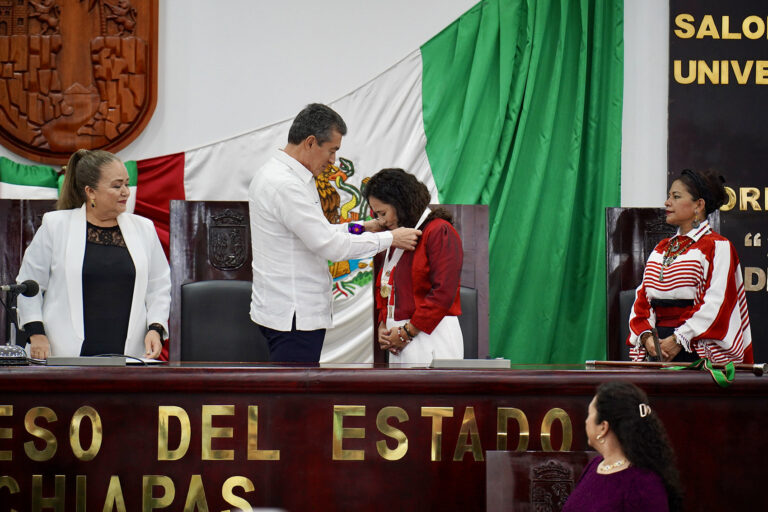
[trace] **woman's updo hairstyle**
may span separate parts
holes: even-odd
[[[95,189],[100,181],[102,168],[109,163],[120,160],[110,152],[99,150],[90,150],[80,149],[71,156],[67,164],[63,169],[65,176],[60,195],[56,205],[57,210],[79,208],[86,201],[85,186]]]
[[[711,171],[697,171],[689,169],[684,169],[678,178],[686,187],[695,201],[701,198],[705,200],[705,209],[707,216],[727,202],[727,193],[724,187],[724,178]]]

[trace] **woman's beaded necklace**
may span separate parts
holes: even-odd
[[[696,240],[689,238],[685,244],[681,245],[679,236],[675,240],[668,245],[663,256],[661,267],[659,274],[659,281],[664,282],[664,270],[671,265],[678,256],[686,251]]]
[[[627,463],[627,459],[621,459],[611,464],[601,464],[600,463],[599,468],[601,472],[605,473],[609,472],[614,469],[622,466]]]

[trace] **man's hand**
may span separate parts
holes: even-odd
[[[365,231],[370,232],[380,232],[385,230],[385,227],[376,219],[367,221],[363,224]]]
[[[396,248],[400,248],[406,250],[414,250],[418,242],[418,238],[423,233],[419,230],[411,228],[405,228],[401,227],[392,230],[393,239],[392,246]]]

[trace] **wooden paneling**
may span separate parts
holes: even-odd
[[[687,493],[686,510],[749,510],[762,501],[760,455],[768,446],[764,430],[767,420],[768,379],[740,372],[731,388],[721,390],[705,372],[633,370],[627,371],[587,371],[578,367],[541,367],[537,369],[489,370],[358,369],[293,367],[189,366],[140,368],[60,368],[30,367],[0,368],[0,430],[0,472],[18,483],[18,493],[0,487],[0,503],[18,510],[32,510],[34,475],[41,475],[43,496],[53,497],[56,474],[64,479],[66,510],[75,510],[77,475],[86,476],[88,509],[102,510],[112,474],[119,479],[127,510],[141,510],[144,476],[158,475],[173,485],[173,497],[166,510],[181,510],[198,475],[210,510],[233,509],[221,496],[227,479],[241,477],[253,483],[253,490],[235,489],[251,506],[279,507],[292,511],[309,510],[358,511],[484,510],[486,500],[486,450],[497,450],[499,408],[515,408],[524,413],[530,433],[527,450],[542,451],[542,424],[554,408],[563,410],[572,433],[571,451],[586,450],[584,423],[588,404],[598,384],[612,380],[634,381],[649,394],[651,405],[667,427]],[[90,462],[76,456],[69,433],[75,416],[91,409],[98,414],[102,434],[100,447]],[[33,422],[56,438],[56,449],[47,460],[35,461],[27,454],[42,451],[52,443],[30,433]],[[93,436],[89,419],[81,420],[78,447],[89,449]],[[517,448],[520,437],[517,421],[509,420],[507,449]],[[552,448],[561,448],[563,425],[558,421],[551,423]],[[166,430],[168,451],[177,451],[177,460],[159,460]],[[162,410],[171,411],[167,430],[159,424]],[[402,457],[391,456],[401,434]],[[189,433],[189,444],[182,443],[182,431]],[[154,488],[154,497],[164,494],[161,487]],[[189,428],[182,428],[184,415],[189,418]]]

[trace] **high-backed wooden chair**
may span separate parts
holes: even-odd
[[[628,332],[628,319],[634,299],[634,292],[641,282],[647,258],[660,240],[675,235],[676,227],[666,224],[664,208],[606,208],[606,287],[607,331],[606,335],[608,360],[628,360],[628,348],[625,343]],[[717,231],[720,223],[719,211],[715,211],[709,218],[712,228]]]
[[[170,360],[243,361],[267,360],[264,339],[249,317],[250,288],[248,284],[252,281],[250,234],[248,204],[243,201],[192,201],[172,200],[170,204],[170,248],[172,295],[170,325]],[[220,303],[224,297],[230,298],[225,304]]]
[[[430,205],[430,207],[444,207],[454,216],[454,225],[462,240],[464,255],[460,280],[461,284],[461,301],[462,315],[458,318],[464,339],[464,355],[465,359],[486,358],[489,354],[489,284],[488,205],[449,205]],[[384,362],[387,354],[379,348],[375,338],[377,329],[374,329],[374,361]],[[374,275],[377,276],[383,260],[383,253],[374,259]],[[374,326],[377,323],[374,310]]]
[[[41,224],[43,214],[54,209],[56,200],[28,200],[0,199],[0,224],[3,230],[3,240],[0,244],[0,284],[14,283],[19,271],[24,252]],[[4,307],[0,307],[0,324],[2,328],[0,334],[0,344],[4,344],[9,340],[10,330],[10,323]],[[17,344],[24,344],[26,339],[18,339]],[[5,302],[7,297],[2,297]]]
[[[486,451],[486,512],[510,511],[521,512],[550,511],[559,512],[578,481],[583,469],[598,453],[582,451],[554,452],[544,452]]]

